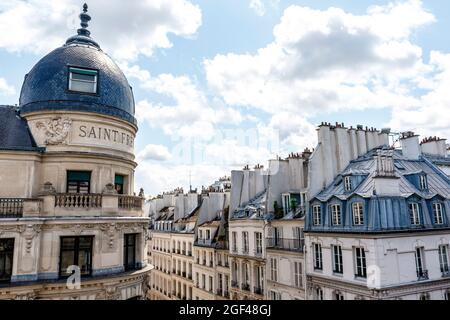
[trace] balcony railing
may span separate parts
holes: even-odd
[[[102,204],[102,194],[87,194],[63,193],[55,195],[55,207],[68,208],[101,208]]]
[[[266,241],[266,247],[269,249],[292,251],[303,252],[304,250],[304,240],[298,239],[275,238],[267,238]]]
[[[23,213],[23,205],[24,199],[14,198],[0,198],[0,218],[18,218],[22,217]]]
[[[419,281],[423,280],[427,280],[429,279],[428,270],[420,270],[422,271],[417,271],[417,276]]]
[[[122,209],[142,210],[142,199],[141,197],[122,195],[120,195],[118,199],[119,208]]]
[[[212,239],[198,239],[197,241],[197,245],[211,246],[212,242]]]

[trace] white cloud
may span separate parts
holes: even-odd
[[[145,146],[143,150],[138,153],[137,158],[140,161],[152,160],[161,161],[166,161],[171,159],[171,154],[166,146],[162,145],[149,144]]]
[[[200,8],[187,0],[154,0],[132,1],[110,0],[98,0],[90,3],[89,12],[92,17],[89,28],[92,33],[93,38],[99,41],[100,45],[117,59],[134,59],[140,54],[150,56],[155,48],[169,48],[173,45],[168,38],[169,34],[184,37],[191,37],[196,33],[201,24],[202,16]],[[0,48],[13,52],[30,52],[42,54],[63,44],[68,37],[76,33],[79,23],[78,15],[81,10],[80,2],[76,0],[31,0],[27,1],[17,0],[3,0],[0,6]]]
[[[389,125],[397,131],[404,131],[411,130],[424,136],[438,136],[450,139],[450,94],[449,90],[450,86],[450,54],[445,54],[438,52],[431,52],[430,57],[430,65],[433,66],[433,71],[427,80],[426,87],[430,90],[419,98],[419,103],[408,108],[393,108],[392,119]]]
[[[135,182],[137,188],[143,187],[147,195],[152,195],[154,196],[164,191],[171,190],[177,187],[182,187],[186,190],[189,190],[189,183],[191,180],[193,188],[201,188],[202,185],[206,186],[212,183],[222,176],[229,176],[231,168],[212,165],[169,165],[157,163],[144,162],[140,162],[135,174],[136,184]]]
[[[288,112],[281,112],[273,115],[270,121],[269,126],[272,130],[276,130],[279,134],[281,145],[290,147],[300,151],[307,147],[309,148],[314,147],[317,139],[316,126],[312,125],[308,120],[298,115],[292,114]]]
[[[331,8],[323,11],[297,6],[291,6],[286,9],[280,23],[274,29],[275,41],[253,54],[233,54],[219,55],[205,62],[208,83],[229,105],[247,106],[262,109],[270,113],[276,113],[282,111],[297,113],[302,112],[302,116],[309,116],[321,112],[394,106],[405,107],[418,102],[412,97],[407,95],[409,81],[429,70],[422,60],[422,49],[411,42],[410,36],[419,27],[435,21],[435,17],[424,9],[420,1],[411,0],[406,2],[372,7],[363,15],[354,15],[337,8]]]
[[[15,93],[15,88],[11,85],[9,85],[5,79],[1,78],[0,79],[0,96],[7,96],[14,95]]]
[[[266,14],[267,10],[267,6],[276,7],[279,3],[280,0],[250,0],[249,5],[250,9],[251,9],[259,16],[263,16]]]
[[[207,138],[214,134],[215,125],[231,124],[237,125],[243,121],[243,117],[237,110],[223,105],[220,101],[212,99],[208,99],[202,90],[188,76],[175,76],[171,74],[161,74],[156,77],[152,77],[150,73],[136,65],[130,67],[125,64],[120,65],[128,77],[138,79],[142,88],[154,93],[161,95],[169,99],[171,103],[156,103],[146,100],[138,101],[136,109],[136,116],[139,121],[148,123],[151,127],[162,128],[164,133],[170,136],[179,136],[184,138],[201,136]]]

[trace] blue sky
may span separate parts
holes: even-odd
[[[140,130],[136,142],[137,162],[136,187],[143,186],[147,193],[154,194],[179,186],[188,187],[190,175],[194,186],[208,185],[215,179],[247,164],[265,163],[269,158],[316,145],[315,126],[323,121],[382,128],[388,126],[397,131],[414,130],[424,135],[438,135],[450,137],[450,97],[445,88],[450,82],[450,2],[442,0],[367,1],[363,0],[320,1],[268,0],[189,0],[119,1],[93,0],[88,3],[90,7],[92,36],[121,66],[134,89]],[[0,5],[0,104],[16,104],[24,76],[41,57],[76,32],[76,17],[83,2],[74,0],[62,0],[56,5],[49,0],[4,0]]]

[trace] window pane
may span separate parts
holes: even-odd
[[[61,255],[61,267],[60,265],[62,275],[71,275],[70,273],[68,274],[67,272],[67,268],[70,266],[75,264],[74,255],[74,251],[63,251]]]
[[[83,249],[90,249],[92,244],[92,238],[90,237],[82,237],[80,238],[79,239],[79,246],[80,250]]]
[[[75,238],[71,237],[73,238],[62,238],[62,249],[65,250],[74,250],[75,244]]]
[[[72,75],[72,79],[75,80],[80,80],[94,82],[96,81],[96,76],[94,75],[90,75],[77,73],[73,72]]]
[[[88,250],[83,250],[79,251],[78,258],[78,266],[80,267],[82,276],[90,273],[91,257],[91,253],[90,249]]]
[[[86,82],[74,80],[71,80],[71,85],[70,90],[74,91],[90,93],[96,93],[96,83]]]

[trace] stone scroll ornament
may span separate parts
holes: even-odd
[[[65,118],[58,117],[44,122],[38,122],[35,126],[39,129],[44,130],[46,139],[44,143],[47,145],[65,144],[72,125],[72,120]]]

